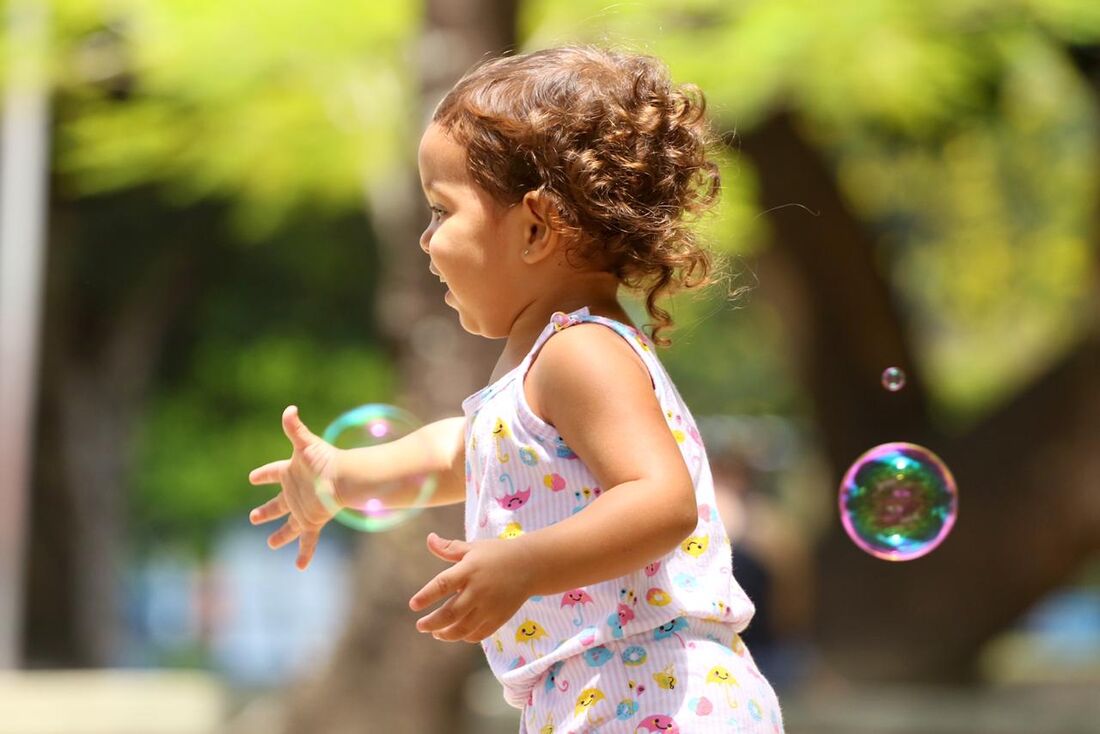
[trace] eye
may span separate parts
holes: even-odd
[[[436,206],[428,206],[430,212],[431,212],[433,219],[437,216],[441,218],[446,214],[446,211]]]

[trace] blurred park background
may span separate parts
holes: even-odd
[[[423,549],[428,530],[460,536],[462,506],[435,509],[384,535],[329,528],[307,573],[294,569],[295,546],[271,552],[246,513],[271,494],[246,482],[249,469],[289,453],[278,416],[291,403],[316,430],[355,404],[393,402],[428,420],[461,413],[460,400],[484,385],[501,347],[463,333],[416,241],[429,218],[416,169],[416,144],[434,104],[466,68],[485,56],[570,42],[604,43],[664,57],[675,81],[699,84],[724,142],[722,205],[700,225],[712,247],[730,254],[750,297],[732,304],[721,287],[674,301],[674,347],[660,353],[701,426],[736,546],[734,570],[760,609],[745,639],[779,692],[791,734],[979,734],[1100,732],[1100,3],[1093,0],[633,0],[427,0],[419,2],[180,0],[7,0],[3,5],[3,195],[0,219],[0,733],[211,734],[514,732],[519,725],[475,646],[440,643],[415,632],[407,598],[444,565]],[[942,547],[915,562],[890,564],[861,553],[844,535],[835,509],[838,479],[864,449],[898,439],[932,448],[953,469],[961,495],[959,521]],[[886,366],[901,366],[909,380],[899,393],[884,391],[878,377]]]

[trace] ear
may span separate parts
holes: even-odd
[[[542,261],[556,250],[560,242],[561,234],[554,226],[557,206],[554,196],[541,189],[525,193],[520,205],[521,210],[520,215],[522,229],[521,254],[525,249],[528,254],[520,256],[529,263]]]

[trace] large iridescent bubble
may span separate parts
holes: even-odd
[[[360,488],[360,495],[354,505],[345,507],[338,505],[331,493],[323,491],[322,485],[318,484],[318,496],[335,514],[336,520],[357,530],[368,532],[378,532],[390,529],[413,516],[426,506],[438,484],[438,476],[429,473],[403,479],[377,483],[372,486]],[[388,404],[366,404],[343,413],[325,428],[322,438],[340,449],[351,450],[388,443],[411,433],[421,426],[420,422],[409,412]]]
[[[956,483],[950,470],[933,452],[914,443],[893,442],[876,446],[861,455],[848,469],[839,486],[839,510],[844,529],[857,546],[871,555],[885,560],[906,561],[925,555],[937,547],[948,534],[956,521],[958,504]]]

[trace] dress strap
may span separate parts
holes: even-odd
[[[493,383],[479,390],[466,398],[462,402],[463,412],[468,415],[478,410],[481,405],[491,397],[508,386],[517,375],[525,375],[532,361],[547,339],[558,331],[575,323],[580,323],[581,319],[590,318],[589,308],[586,306],[569,313],[561,312],[555,312],[522,361],[514,368]]]
[[[580,323],[583,318],[591,318],[589,308],[586,306],[569,313],[560,311],[553,313],[549,321],[528,352],[523,361],[519,370],[521,375],[526,374],[527,369],[547,339],[556,333],[576,323]]]
[[[646,366],[655,389],[660,381],[658,376],[663,374],[663,369],[656,357],[653,343],[639,330],[629,325],[613,319],[591,314],[587,306],[569,313],[559,311],[552,314],[549,322],[525,358],[522,367],[519,371],[521,375],[525,374],[531,362],[537,354],[545,341],[558,332],[580,323],[599,323],[612,329],[628,342]]]

